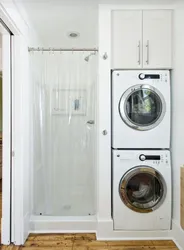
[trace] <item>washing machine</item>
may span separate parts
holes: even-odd
[[[167,70],[131,70],[127,71],[119,70],[115,70],[112,74],[112,148],[117,149],[137,149],[141,148],[156,149],[166,149],[170,148],[170,72]]]
[[[153,151],[147,150],[137,150],[133,151],[125,150],[113,150],[113,173],[112,177],[113,193],[113,203],[112,207],[113,213],[114,230],[139,231],[169,230],[171,226],[171,169],[170,152],[166,150],[157,150]]]

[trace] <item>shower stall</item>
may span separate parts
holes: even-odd
[[[96,125],[96,94],[97,72],[97,50],[73,50],[51,49],[30,49],[30,57],[33,103],[32,107],[33,121],[33,150],[34,154],[32,180],[32,205],[31,230],[47,232],[54,228],[55,231],[79,230],[93,229],[96,222]]]

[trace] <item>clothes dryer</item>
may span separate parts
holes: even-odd
[[[170,148],[170,72],[167,70],[131,70],[127,71],[117,70],[112,72],[112,148],[117,149],[136,149],[140,148],[157,149],[166,149]]]

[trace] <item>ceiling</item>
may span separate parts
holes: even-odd
[[[90,48],[97,47],[98,43],[98,4],[100,3],[104,4],[111,3],[130,5],[147,4],[145,5],[154,4],[164,4],[162,3],[171,4],[179,0],[14,0],[20,13],[25,20],[29,20],[32,26],[38,35],[41,41],[39,46],[50,47],[75,47]],[[75,32],[79,32],[80,34],[79,38],[69,38],[67,34],[72,31]]]
[[[51,47],[74,47],[91,48],[97,47],[98,23],[98,4],[85,4],[89,1],[85,1],[85,3],[76,4],[77,1],[73,2],[69,0],[68,1],[56,0],[44,0],[38,0],[26,1],[17,1],[17,5],[21,14],[25,20],[28,18],[32,26],[37,33],[39,37],[41,42],[40,46]],[[77,32],[80,34],[78,38],[70,38],[68,35],[69,32]]]

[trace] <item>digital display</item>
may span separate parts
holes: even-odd
[[[160,160],[160,158],[161,160],[160,155],[145,155],[146,160]]]
[[[156,74],[145,74],[145,79],[160,79],[160,75]]]

